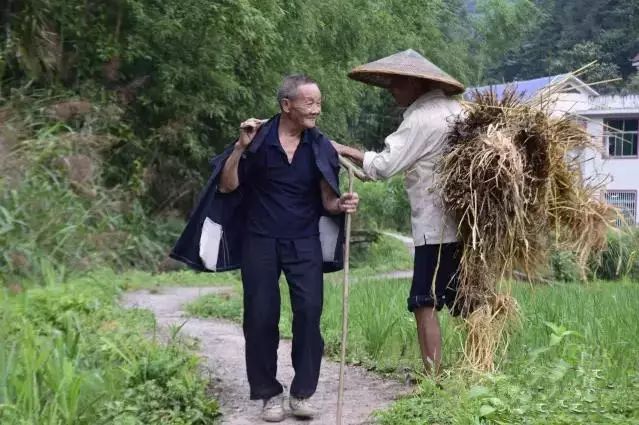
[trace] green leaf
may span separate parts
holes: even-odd
[[[559,344],[562,341],[563,337],[556,334],[552,334],[550,338],[549,346],[555,346]]]
[[[496,411],[496,410],[493,406],[487,405],[482,405],[480,408],[479,416],[482,417],[486,417],[490,415]]]
[[[490,395],[490,393],[489,389],[483,386],[473,386],[470,390],[467,396],[471,399],[481,398]]]

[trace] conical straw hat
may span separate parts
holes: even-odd
[[[359,66],[353,69],[348,75],[351,79],[384,88],[389,88],[392,82],[394,77],[407,77],[423,79],[432,82],[434,86],[439,87],[449,94],[458,94],[464,92],[464,85],[452,77],[428,60],[412,49],[406,50],[364,65]]]

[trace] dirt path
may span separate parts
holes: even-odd
[[[402,242],[410,253],[413,258],[415,254],[415,248],[413,238],[411,237],[392,232],[386,231],[381,233],[385,235],[398,240]],[[413,275],[413,270],[398,270],[380,274],[376,277],[384,279],[411,279]]]
[[[213,377],[215,390],[223,412],[223,424],[234,425],[249,425],[262,423],[259,418],[261,403],[249,401],[244,359],[244,342],[241,328],[236,324],[220,320],[188,318],[182,310],[183,305],[204,294],[217,293],[232,290],[228,288],[165,288],[159,293],[151,293],[147,291],[131,292],[124,295],[122,302],[124,306],[149,309],[155,313],[158,323],[161,327],[184,324],[181,333],[199,339],[201,352]],[[409,391],[407,387],[395,382],[384,380],[375,375],[357,367],[349,367],[346,372],[345,397],[345,413],[343,424],[350,425],[375,423],[371,420],[371,413],[387,406],[400,394]],[[339,364],[324,359],[317,393],[313,398],[313,403],[322,412],[318,418],[303,423],[327,425],[335,423]],[[289,341],[282,340],[279,348],[278,379],[287,386],[291,381],[293,372],[290,357],[291,345]],[[281,424],[297,424],[301,422],[289,417]]]
[[[398,240],[404,243],[404,244],[411,254],[414,255],[414,250],[415,250],[413,238],[412,237],[393,232],[385,231],[384,230],[383,234]]]

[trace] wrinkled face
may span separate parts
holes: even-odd
[[[320,89],[316,84],[303,84],[297,88],[297,93],[295,97],[291,99],[285,98],[282,102],[282,111],[290,119],[302,128],[307,129],[316,127],[316,121],[321,112],[321,103],[322,101]]]
[[[425,92],[424,84],[419,80],[411,78],[395,78],[389,88],[389,90],[398,105],[404,107],[408,107]]]

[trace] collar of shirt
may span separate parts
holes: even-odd
[[[280,116],[278,116],[270,129],[271,133],[267,139],[267,143],[271,146],[277,147],[281,147],[281,143],[279,139],[279,133]],[[310,142],[310,131],[304,130],[301,137],[300,143],[305,144]]]
[[[446,96],[442,89],[436,89],[427,92],[414,101],[403,113],[403,118],[406,119],[412,112],[420,107],[425,103],[433,100],[437,98],[445,98]]]

